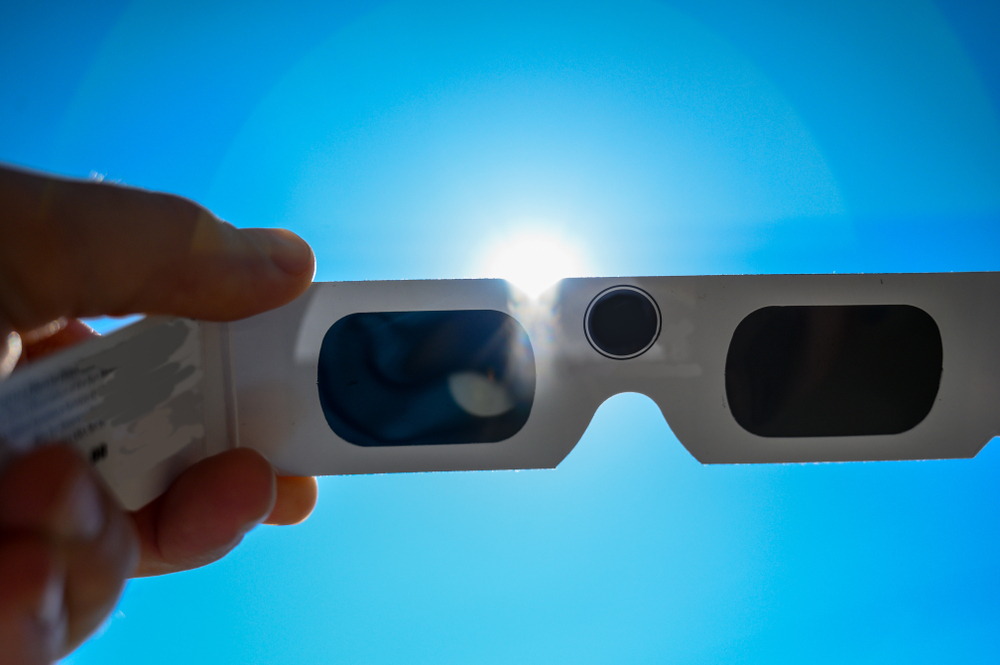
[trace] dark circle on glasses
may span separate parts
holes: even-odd
[[[636,357],[648,350],[655,342],[660,332],[661,320],[659,309],[652,297],[643,290],[630,286],[616,286],[608,289],[597,295],[589,306],[585,315],[585,332],[590,343],[601,354],[614,359],[628,359]]]

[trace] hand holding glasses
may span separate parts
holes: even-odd
[[[803,462],[973,457],[1000,429],[1000,349],[1000,275],[992,273],[941,274],[717,276],[565,279],[536,300],[523,296],[503,280],[466,280],[318,283],[299,299],[277,310],[229,324],[153,318],[30,366],[0,385],[0,436],[11,449],[25,449],[40,441],[70,439],[87,454],[127,508],[135,508],[155,497],[188,465],[224,449],[239,446],[257,449],[283,474],[306,475],[554,467],[574,448],[601,402],[620,392],[641,392],[655,401],[680,442],[702,463]]]

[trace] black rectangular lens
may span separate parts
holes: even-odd
[[[938,391],[942,369],[942,341],[934,319],[920,308],[906,305],[851,306],[803,306],[769,307],[754,311],[741,322],[734,333],[727,356],[725,381],[729,407],[736,421],[749,432],[766,437],[817,437],[897,434],[915,427],[929,413]]]
[[[347,441],[360,446],[384,446],[498,442],[512,436],[522,428],[530,414],[535,388],[535,361],[527,334],[517,321],[502,312],[488,310],[356,313],[336,321],[323,338],[318,365],[318,391],[324,415],[333,431]]]

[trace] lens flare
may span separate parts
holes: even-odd
[[[573,244],[558,236],[535,233],[524,233],[500,242],[490,248],[486,262],[486,276],[504,278],[534,299],[562,278],[582,275],[584,267],[580,252]]]

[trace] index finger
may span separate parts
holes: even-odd
[[[57,318],[137,313],[174,315],[211,320],[231,320],[245,317],[285,304],[302,293],[310,284],[315,260],[307,244],[292,232],[276,229],[240,229],[220,220],[202,206],[181,197],[110,184],[57,178],[0,167],[0,264],[0,319],[16,330],[30,330]]]

